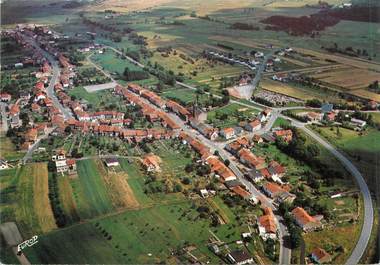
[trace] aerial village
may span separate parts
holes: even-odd
[[[333,226],[335,222],[327,208],[306,201],[303,191],[289,182],[292,172],[274,156],[268,156],[267,146],[288,145],[301,136],[289,125],[273,125],[277,117],[271,107],[265,107],[236,126],[217,128],[208,122],[206,109],[194,103],[192,107],[186,107],[173,100],[164,98],[147,87],[134,83],[118,84],[111,90],[112,96],[124,105],[138,113],[138,117],[151,126],[143,128],[134,128],[134,120],[123,111],[105,109],[94,111],[82,100],[69,95],[78,72],[75,65],[55,47],[67,38],[52,31],[45,27],[21,27],[15,30],[1,32],[8,37],[13,39],[26,50],[31,50],[33,55],[25,60],[10,67],[18,69],[30,64],[38,67],[33,88],[28,92],[21,92],[16,99],[8,93],[0,94],[3,114],[2,126],[8,131],[7,135],[17,143],[20,150],[27,153],[21,162],[25,164],[37,154],[46,152],[58,178],[74,178],[77,174],[77,160],[83,158],[75,152],[66,152],[60,147],[48,151],[38,145],[49,138],[60,137],[67,138],[75,135],[80,138],[101,136],[120,140],[126,144],[146,147],[147,143],[164,140],[174,141],[195,153],[197,167],[204,168],[203,175],[211,184],[215,180],[217,185],[201,185],[186,196],[206,200],[220,193],[226,193],[236,197],[260,211],[252,222],[252,228],[241,234],[242,239],[237,243],[248,242],[255,232],[264,243],[271,242],[271,248],[265,248],[266,255],[278,260],[280,234],[279,219],[291,227],[292,236],[323,230],[325,226]],[[345,124],[354,130],[363,130],[367,124],[365,120],[357,118],[347,113],[335,110],[331,104],[324,104],[321,108],[317,107],[309,111],[299,112],[291,117],[311,124],[324,122]],[[254,257],[243,249],[237,250],[226,248],[224,243],[218,240],[207,246],[214,254],[231,263],[240,265],[254,262]],[[163,159],[148,148],[141,155],[139,161],[146,174],[158,174],[162,171]],[[108,171],[119,167],[120,152],[103,152],[96,150]],[[321,263],[330,263],[333,257],[321,246],[315,248],[312,253],[308,253],[310,262]],[[80,50],[104,52],[102,45],[92,44]],[[304,181],[308,185],[307,192],[318,198],[312,187],[315,180]],[[209,56],[218,57],[224,60],[236,60],[214,52],[209,52]],[[236,61],[252,69],[257,66],[257,62]],[[9,163],[2,158],[2,169],[16,166],[15,162]],[[286,82],[286,76],[273,75],[273,81]],[[193,262],[197,262],[197,256],[189,255]],[[33,119],[31,115],[39,115],[41,119]],[[336,192],[328,192],[329,196],[337,196]],[[247,76],[240,83],[245,86]],[[298,244],[298,238],[293,239],[294,244]],[[264,54],[258,54],[256,58],[261,58]]]

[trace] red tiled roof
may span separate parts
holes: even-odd
[[[296,208],[292,210],[292,213],[294,217],[297,221],[299,223],[304,225],[311,222],[316,222],[316,219],[309,215],[304,209],[300,207],[296,207]]]

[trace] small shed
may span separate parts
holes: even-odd
[[[119,166],[119,162],[117,158],[107,158],[104,160],[107,167],[112,167]]]

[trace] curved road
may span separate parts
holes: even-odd
[[[296,127],[301,129],[305,132],[334,155],[354,177],[359,186],[361,192],[363,196],[364,204],[364,220],[360,236],[357,242],[355,247],[345,265],[353,265],[358,264],[365,251],[370,238],[373,225],[374,213],[371,195],[367,185],[362,175],[353,163],[348,159],[334,147],[329,143],[317,134],[311,130],[305,127],[303,123],[291,119],[293,123]],[[284,116],[285,119],[289,117]]]

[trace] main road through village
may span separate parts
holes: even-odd
[[[359,186],[364,202],[364,220],[363,225],[359,239],[355,247],[345,265],[353,265],[358,263],[363,255],[371,235],[374,215],[372,201],[369,189],[363,177],[353,163],[328,142],[312,131],[304,126],[305,124],[289,118],[281,114],[282,111],[294,108],[272,108],[273,112],[270,119],[262,130],[255,133],[263,133],[270,130],[278,116],[291,120],[293,125],[304,131],[333,154],[345,167],[354,177]],[[181,126],[186,132],[195,137],[199,138],[213,150],[217,150],[223,159],[229,159],[231,162],[229,166],[232,171],[236,174],[239,179],[247,188],[251,193],[264,199],[265,203],[274,209],[272,202],[259,191],[249,182],[245,179],[242,173],[236,165],[232,157],[225,152],[224,149],[195,131],[189,128],[174,114],[170,114]],[[287,244],[284,244],[284,240],[288,234],[286,227],[282,223],[283,220],[281,216],[276,215],[276,221],[279,227],[280,241],[280,255],[279,264],[291,264],[291,251]],[[258,107],[235,100],[230,100],[234,103],[248,107],[260,109]],[[185,84],[181,82],[177,82],[178,85],[191,89],[196,90],[196,87]],[[263,69],[260,67],[258,78],[255,79],[256,86],[260,80]],[[128,57],[126,58],[140,67],[144,67],[144,65]],[[106,47],[109,48],[122,55],[122,52],[112,47],[108,46]],[[265,56],[264,64],[271,56]],[[257,105],[260,105],[265,108],[266,106],[253,102]]]
[[[355,247],[346,263],[348,265],[358,264],[364,252],[370,238],[373,225],[374,212],[370,192],[363,177],[353,163],[334,147],[329,143],[314,132],[304,126],[306,125],[282,115],[281,112],[287,108],[272,108],[273,112],[271,117],[263,129],[255,133],[263,133],[269,131],[278,117],[282,117],[291,120],[293,125],[302,130],[333,154],[345,167],[354,177],[359,186],[364,202],[364,221],[360,236]],[[183,130],[193,137],[198,138],[212,150],[218,151],[222,159],[228,159],[230,163],[229,167],[252,194],[261,198],[264,204],[274,209],[275,208],[271,200],[265,196],[258,190],[250,182],[245,179],[243,174],[237,165],[233,157],[223,149],[224,146],[211,141],[196,131],[190,128],[177,116],[172,113],[168,114],[180,125]],[[42,50],[53,66],[53,75],[48,88],[48,94],[53,100],[55,106],[60,109],[66,119],[72,117],[71,112],[62,106],[54,94],[54,85],[59,75],[59,69],[57,61],[53,59],[51,55]],[[276,215],[276,221],[279,228],[280,244],[281,246],[279,264],[290,264],[291,250],[287,244],[283,244],[288,233],[287,229],[283,224],[282,216]],[[234,100],[230,100],[234,103],[253,108],[258,108],[253,105]],[[194,87],[177,81],[178,85],[192,89],[198,89]],[[145,66],[140,63],[135,61],[131,58],[126,58],[141,68]],[[259,82],[263,69],[260,69],[260,73],[255,80],[256,84]],[[122,52],[112,47],[106,46],[119,54]],[[30,40],[33,46],[39,48],[34,40]],[[271,56],[266,56],[264,60],[268,60]]]

